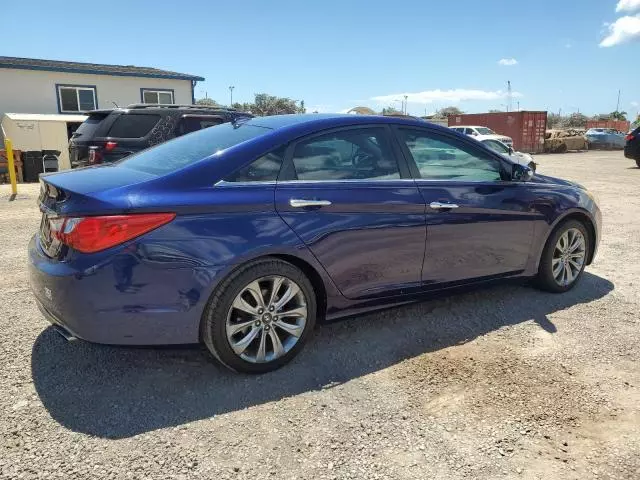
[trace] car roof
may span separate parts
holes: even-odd
[[[294,114],[292,115],[279,115],[263,117],[255,117],[243,123],[254,126],[276,130],[283,132],[304,134],[309,132],[338,127],[377,124],[383,125],[390,124],[412,126],[416,126],[424,128],[440,129],[448,132],[448,128],[433,124],[426,121],[409,117],[374,115],[344,114]]]

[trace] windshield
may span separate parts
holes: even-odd
[[[482,135],[495,135],[496,133],[490,129],[486,127],[477,127],[476,129],[479,134]]]
[[[143,151],[127,158],[118,163],[119,166],[157,175],[163,175],[173,172],[223,150],[268,133],[271,129],[244,124],[225,123],[221,125],[207,128],[175,139]]]

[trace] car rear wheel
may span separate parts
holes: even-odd
[[[263,259],[241,267],[224,280],[212,296],[205,311],[202,323],[202,338],[209,351],[223,364],[233,370],[246,373],[263,373],[277,369],[287,363],[300,351],[313,329],[316,317],[316,301],[312,285],[301,270],[289,263],[278,259]]]
[[[559,293],[567,291],[574,287],[582,276],[586,263],[591,241],[588,231],[580,221],[570,220],[557,227],[548,240],[540,260],[537,283],[540,288],[551,292]]]

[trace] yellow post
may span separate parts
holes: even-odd
[[[9,173],[10,182],[11,182],[12,193],[14,196],[17,195],[17,189],[16,174],[14,164],[14,160],[13,153],[12,144],[10,139],[6,138],[5,141],[5,148],[7,160],[7,165]]]

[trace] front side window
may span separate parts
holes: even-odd
[[[283,162],[283,150],[282,148],[264,155],[224,179],[226,182],[255,182],[276,181]]]
[[[380,128],[351,129],[315,137],[297,144],[294,151],[293,160],[296,175],[298,180],[324,181],[343,180],[384,180],[400,178],[399,167],[391,149],[384,129]]]
[[[486,127],[479,127],[475,129],[479,134],[484,135],[495,135],[496,133],[490,129]]]
[[[488,140],[483,142],[484,144],[492,150],[498,153],[503,154],[509,154],[509,150],[507,146],[498,141],[492,140]]]
[[[96,88],[91,86],[57,85],[58,93],[59,110],[61,113],[84,112],[97,109],[97,105]]]
[[[478,181],[501,181],[501,163],[486,153],[462,142],[435,133],[416,130],[400,129],[401,139],[406,145],[417,166],[422,179],[437,180]]]
[[[146,104],[174,104],[173,90],[162,90],[146,89],[142,89],[142,102]]]

